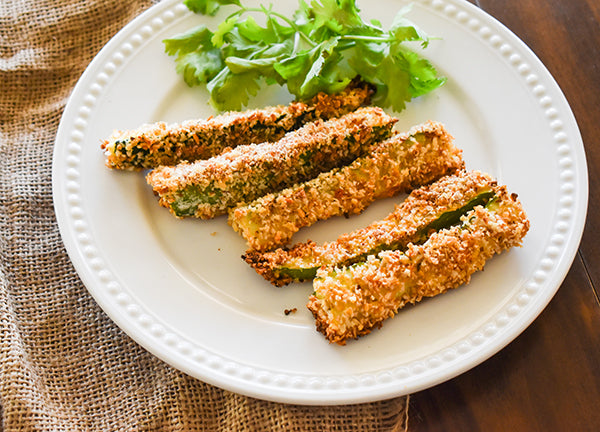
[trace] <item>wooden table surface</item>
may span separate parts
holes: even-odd
[[[454,379],[411,396],[409,414],[409,431],[440,431],[600,431],[600,214],[595,211],[595,197],[600,191],[600,141],[596,136],[600,131],[600,0],[469,0],[474,4],[493,16],[510,29],[534,51],[557,81],[570,104],[578,123],[585,145],[589,174],[589,207],[583,239],[571,269],[555,297],[532,325],[502,351],[478,366]],[[544,193],[542,184],[539,193]]]

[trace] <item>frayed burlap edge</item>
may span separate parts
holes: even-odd
[[[150,0],[127,2],[111,0],[89,2],[44,0],[35,3],[11,0],[0,3],[0,150],[3,156],[0,160],[0,403],[3,429],[7,431],[88,431],[103,430],[194,431],[258,431],[262,430],[311,431],[402,431],[407,429],[408,398],[348,406],[328,407],[295,406],[257,400],[222,390],[192,378],[164,363],[141,348],[111,322],[86,291],[71,264],[62,244],[52,206],[51,173],[53,143],[62,111],[75,82],[94,55],[122,26],[152,4]]]

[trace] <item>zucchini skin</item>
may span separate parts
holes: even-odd
[[[177,217],[191,216],[206,219],[225,214],[229,208],[251,201],[263,195],[280,190],[293,184],[313,178],[320,173],[350,162],[369,151],[374,144],[389,137],[396,119],[386,114],[382,109],[375,107],[364,107],[338,118],[325,121],[315,121],[287,134],[278,142],[243,145],[212,158],[191,163],[184,162],[174,166],[165,166],[154,169],[145,177],[148,183],[160,198],[159,203],[170,210]]]
[[[463,168],[462,152],[452,144],[452,137],[440,122],[428,122],[411,128],[407,133],[400,133],[377,145],[370,154],[356,160],[349,165],[321,174],[314,179],[259,198],[254,201],[230,210],[228,223],[245,238],[250,250],[267,251],[288,243],[294,234],[302,228],[334,216],[358,214],[376,200],[405,192]]]
[[[293,102],[289,104],[239,112],[228,112],[217,116],[199,120],[189,120],[179,124],[169,124],[162,122],[144,125],[134,130],[114,131],[111,136],[102,141],[101,145],[105,158],[106,166],[113,169],[132,170],[151,169],[163,165],[174,165],[185,160],[190,162],[215,156],[230,148],[245,144],[275,141],[283,137],[287,132],[297,129],[305,124],[321,119],[325,120],[341,116],[369,103],[373,91],[366,83],[352,83],[343,92],[333,95],[320,94],[306,102]]]
[[[301,281],[312,279],[316,276],[318,269],[324,265],[347,266],[364,261],[370,256],[386,250],[404,250],[409,243],[420,244],[427,240],[428,236],[433,232],[448,228],[459,223],[462,216],[478,205],[486,205],[489,201],[494,199],[495,194],[492,189],[478,192],[476,196],[459,208],[444,211],[434,219],[420,227],[411,233],[405,232],[403,236],[399,236],[388,243],[384,242],[372,245],[371,249],[365,248],[358,250],[335,263],[333,256],[322,256],[318,263],[313,263],[303,266],[293,262],[284,263],[272,270],[281,279]],[[377,229],[386,229],[378,225]]]
[[[371,256],[364,262],[341,268],[326,266],[319,269],[313,282],[314,292],[310,297],[307,306],[315,318],[317,328],[330,342],[343,345],[349,340],[368,334],[374,329],[380,327],[385,320],[392,317],[405,305],[417,303],[426,297],[432,297],[468,283],[475,272],[483,269],[487,261],[493,256],[513,247],[520,245],[529,228],[529,221],[515,194],[509,195],[504,187],[497,189],[496,197],[490,205],[476,207],[464,216],[460,225],[433,233],[424,244],[409,244],[406,251],[384,251],[375,256]]]

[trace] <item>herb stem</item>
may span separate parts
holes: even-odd
[[[313,48],[318,45],[308,36],[302,30],[295,22],[284,15],[270,9],[259,8],[243,7],[235,12],[229,16],[232,17],[238,15],[242,15],[245,13],[249,13],[253,12],[266,14],[265,15],[270,18],[272,16],[280,19],[286,23],[291,27]]]
[[[376,42],[383,43],[392,42],[394,39],[390,37],[377,37],[373,36],[355,35],[348,34],[340,36],[340,40],[357,40],[371,42]]]
[[[401,111],[412,98],[426,94],[444,84],[445,78],[439,77],[433,65],[426,59],[405,47],[404,43],[421,42],[422,49],[426,47],[431,39],[417,27],[404,18],[405,8],[398,12],[390,29],[386,31],[378,20],[364,21],[355,0],[301,0],[294,14],[278,13],[272,3],[267,5],[257,2],[249,7],[243,6],[244,0],[184,0],[184,4],[193,12],[214,16],[221,6],[232,5],[235,9],[230,9],[214,31],[201,24],[190,30],[165,40],[165,52],[175,57],[176,67],[188,85],[205,85],[211,94],[211,103],[219,110],[239,110],[265,85],[277,84],[287,86],[288,91],[298,100],[308,100],[318,92],[337,93],[344,84],[359,76],[366,82],[376,85],[378,89],[372,100],[373,104]]]

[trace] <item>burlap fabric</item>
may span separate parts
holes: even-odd
[[[194,379],[160,361],[140,347],[111,322],[86,291],[70,262],[61,241],[53,209],[51,190],[51,171],[53,143],[62,112],[74,85],[88,63],[104,44],[124,25],[152,3],[147,0],[41,1],[3,0],[0,5],[0,402],[3,429],[7,431],[105,431],[120,430],[185,431],[336,430],[377,431],[406,430],[408,399],[400,398],[383,402],[341,407],[316,407],[294,406],[261,401],[224,391]]]

